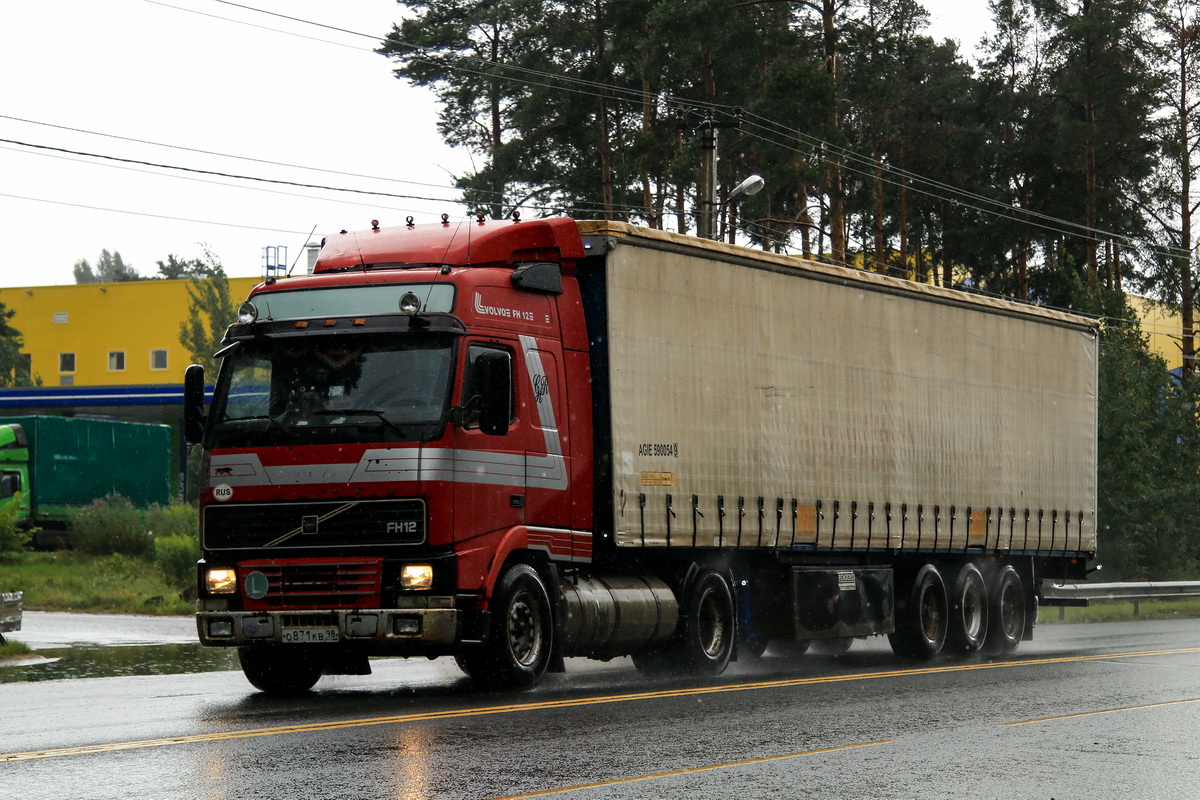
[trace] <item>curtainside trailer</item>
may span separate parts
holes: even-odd
[[[202,369],[188,368],[185,428],[206,451],[197,625],[203,644],[236,647],[249,681],[265,691],[306,691],[324,673],[364,673],[371,655],[451,656],[485,685],[529,686],[568,657],[631,657],[640,669],[716,674],[775,640],[820,641],[839,649],[856,637],[884,635],[903,658],[963,657],[984,649],[1008,653],[1032,633],[1043,578],[1082,578],[1095,551],[1097,324],[1069,314],[619,223],[548,219],[410,225],[327,236],[313,274],[257,285],[226,335],[212,406],[204,408]]]

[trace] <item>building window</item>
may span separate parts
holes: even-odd
[[[61,386],[70,386],[74,385],[74,375],[61,375],[59,381]]]
[[[125,368],[125,351],[110,351],[108,355],[108,367],[110,371],[123,371]]]
[[[66,324],[68,321],[68,312],[55,312],[53,316],[53,324]]]
[[[59,372],[66,373],[74,373],[76,368],[75,359],[75,353],[71,352],[72,353],[59,353]]]
[[[155,349],[151,351],[150,368],[153,370],[164,370],[168,368],[168,351],[164,349]]]

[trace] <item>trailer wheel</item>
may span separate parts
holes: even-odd
[[[488,688],[520,689],[532,687],[545,673],[551,656],[553,633],[553,622],[549,597],[543,581],[533,568],[524,564],[516,564],[507,571],[497,585],[492,604],[493,616],[487,640],[483,648],[456,656],[456,662],[474,681]]]
[[[998,573],[990,593],[990,622],[986,639],[986,648],[989,653],[1006,654],[1015,651],[1023,637],[1026,624],[1026,604],[1023,583],[1015,568],[1008,564]]]
[[[264,646],[262,647],[238,647],[239,662],[248,681],[263,692],[279,695],[294,695],[306,693],[320,678],[324,668],[324,661],[311,651],[300,648]]]
[[[945,643],[948,627],[947,596],[944,582],[940,573],[933,564],[925,564],[916,573],[905,602],[897,604],[896,613],[895,632],[888,636],[894,653],[903,657],[926,660],[934,658],[942,649]]]
[[[949,596],[949,626],[947,647],[958,654],[972,654],[982,649],[988,630],[988,594],[983,576],[975,565],[966,562],[959,570]]]

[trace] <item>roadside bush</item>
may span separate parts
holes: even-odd
[[[174,536],[156,537],[154,543],[154,559],[156,565],[168,583],[182,591],[192,588],[196,579],[196,563],[200,556],[199,548],[195,538],[183,534]]]
[[[153,537],[148,532],[143,512],[137,510],[127,498],[113,494],[96,500],[86,507],[70,512],[69,524],[74,547],[81,552],[94,555],[120,554],[144,558],[153,556]]]
[[[156,539],[179,537],[187,537],[198,547],[198,519],[196,507],[182,503],[173,503],[166,506],[155,504],[150,507],[146,513],[145,522],[147,528]]]
[[[21,493],[17,492],[6,502],[0,506],[0,559],[13,557],[22,552],[31,535],[30,531],[22,530],[18,527],[18,523],[24,516],[24,505]]]

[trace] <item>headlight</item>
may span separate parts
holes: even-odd
[[[207,591],[211,594],[230,594],[235,592],[237,587],[236,570],[229,568],[213,568],[207,570],[205,580]]]
[[[401,586],[406,589],[428,589],[432,587],[433,572],[431,565],[419,564],[410,564],[402,567],[400,577]]]

